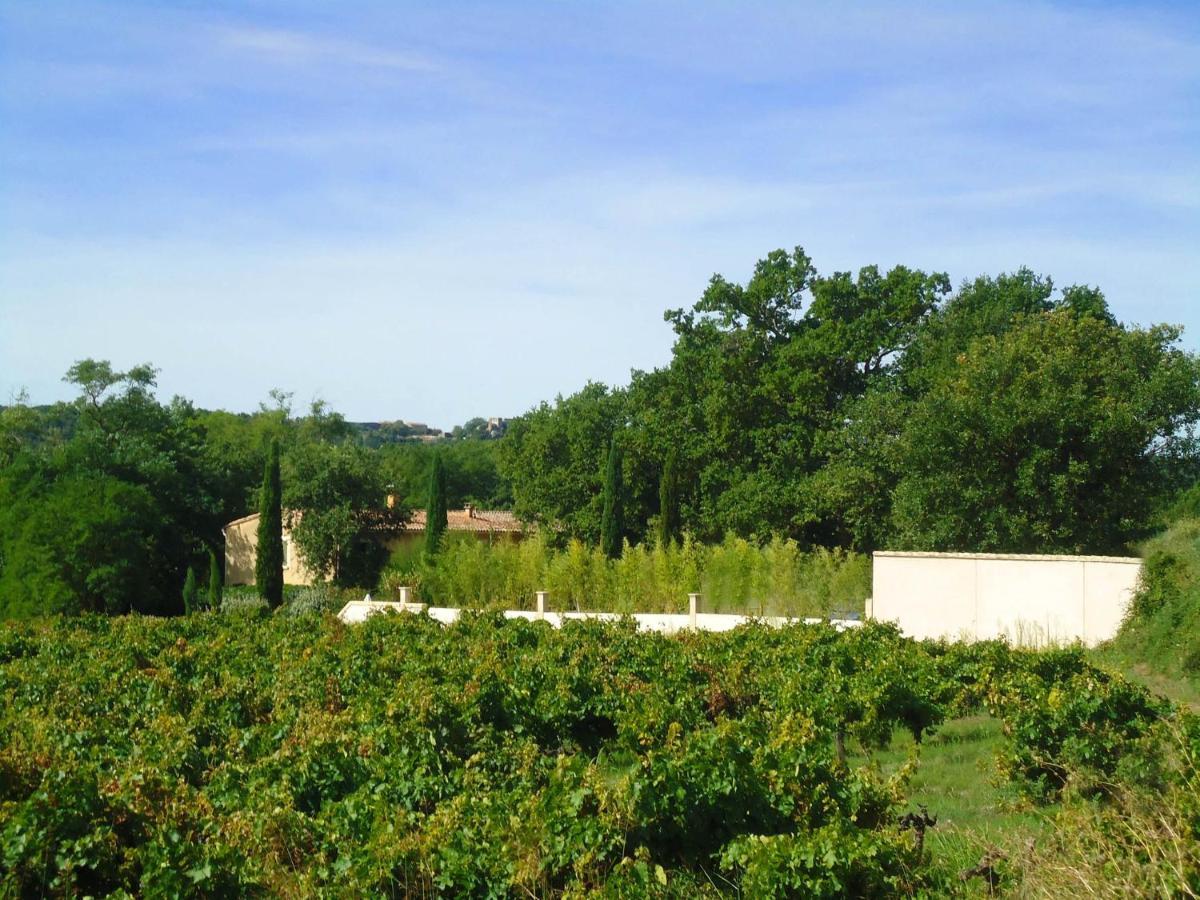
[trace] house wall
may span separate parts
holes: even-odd
[[[254,584],[257,543],[258,515],[253,515],[229,524],[225,529],[225,584],[230,585]],[[284,568],[284,583],[292,585],[310,585],[318,580],[313,573],[304,566],[300,556],[292,542],[289,530],[285,527],[283,532],[285,547],[286,564]],[[387,539],[384,544],[390,552],[402,547],[410,547],[424,545],[424,531],[404,531]],[[498,532],[453,530],[447,533],[455,535],[472,534],[481,540],[493,542],[517,542],[523,537],[522,532]]]
[[[917,638],[984,639],[1005,637],[1024,645],[1081,641],[1089,647],[1115,636],[1139,579],[1141,561],[1135,558],[1101,557],[879,552],[874,554],[873,594],[867,613],[878,620],[897,622],[904,633]]]
[[[227,525],[225,529],[225,585],[255,584],[258,517],[252,516]],[[317,579],[304,565],[291,539],[290,533],[285,527],[283,532],[285,548],[284,584],[293,585],[310,585]]]

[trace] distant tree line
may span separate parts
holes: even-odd
[[[157,400],[152,365],[116,371],[105,361],[82,360],[65,377],[79,392],[74,402],[38,409],[20,399],[0,410],[0,616],[86,611],[173,614],[192,607],[219,603],[224,524],[260,508],[269,452],[279,447],[279,508],[309,569],[343,583],[371,585],[384,561],[376,533],[429,503],[436,483],[439,509],[475,506],[512,509],[553,544],[578,538],[616,557],[626,542],[790,538],[804,547],[1057,552],[1126,552],[1161,521],[1162,511],[1199,480],[1200,359],[1181,349],[1178,327],[1132,327],[1116,321],[1099,289],[1080,285],[1056,291],[1050,279],[1025,270],[951,285],[946,275],[904,268],[820,275],[802,249],[770,252],[743,286],[716,275],[694,307],[666,312],[676,336],[669,363],[616,388],[596,383],[505,422],[501,438],[484,419],[472,420],[437,442],[375,441],[319,400],[300,416],[281,390],[252,414],[198,410],[186,399]]]

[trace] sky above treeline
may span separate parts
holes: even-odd
[[[1099,285],[1122,321],[1183,323],[1187,348],[1200,348],[1200,4],[1012,3],[835,4],[561,3],[49,2],[0,4],[0,404],[24,387],[35,404],[71,397],[61,375],[81,357],[160,366],[160,395],[183,394],[201,407],[252,411],[273,387],[293,391],[298,408],[318,396],[353,420],[411,419],[447,428],[473,416],[512,415],[594,379],[614,384],[668,361],[672,336],[662,311],[694,303],[715,271],[742,282],[769,249],[804,245],[822,273],[902,263],[962,279],[1028,266],[1066,284]]]

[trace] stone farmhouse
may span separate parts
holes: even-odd
[[[230,585],[254,584],[259,513],[255,513],[228,523],[223,530],[225,541],[225,584]],[[447,514],[447,532],[472,534],[483,541],[518,540],[525,534],[524,525],[509,511],[481,510],[469,505],[460,510],[450,510]],[[284,584],[309,585],[319,579],[307,568],[292,539],[285,514],[283,532],[284,562]],[[426,514],[424,510],[414,511],[407,523],[379,535],[379,539],[390,551],[424,540]],[[393,498],[389,497],[389,506],[393,505]]]

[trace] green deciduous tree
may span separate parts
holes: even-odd
[[[1061,308],[1019,317],[1005,333],[977,338],[931,381],[930,389],[909,408],[897,446],[894,530],[900,545],[916,549],[1045,552],[1127,552],[1130,541],[1142,536],[1167,485],[1163,480],[1173,458],[1195,456],[1194,427],[1200,415],[1200,361],[1177,348],[1179,329],[1166,326],[1127,330],[1096,314]]]
[[[446,479],[444,464],[440,454],[434,456],[431,470],[428,497],[426,508],[425,541],[425,552],[431,556],[437,553],[444,533],[447,527]]]
[[[433,444],[415,441],[385,444],[378,451],[381,471],[389,492],[399,497],[407,508],[423,508],[427,501],[430,476],[434,457],[441,455],[446,474],[447,504],[448,509],[460,508],[469,502],[482,509],[508,509],[512,504],[511,490],[497,469],[499,441],[471,438]]]
[[[404,509],[384,509],[385,490],[376,453],[350,443],[298,442],[285,459],[287,488],[284,498],[289,514],[287,523],[296,546],[307,568],[321,578],[331,578],[339,583],[372,587],[385,558],[381,539],[402,520]]]
[[[21,519],[10,519],[0,539],[27,574],[25,583],[40,585],[36,595],[8,581],[25,615],[50,609],[167,614],[182,612],[180,583],[187,565],[201,547],[216,540],[222,522],[212,474],[203,455],[203,435],[191,405],[178,397],[164,406],[154,396],[156,370],[148,364],[117,372],[108,362],[87,359],[72,365],[65,379],[80,391],[76,400],[34,420],[23,416],[19,443],[7,442],[36,471],[25,497],[32,506]],[[50,527],[45,510],[55,509],[59,520]],[[3,471],[11,473],[16,456],[9,456]],[[65,498],[78,502],[73,509]]]
[[[255,573],[257,592],[272,607],[277,607],[283,603],[283,524],[279,442],[272,439],[265,463],[260,494]]]
[[[145,487],[129,484],[108,475],[60,473],[27,456],[0,472],[0,617],[25,617],[43,614],[87,612],[121,614],[133,611],[163,615],[181,610],[176,573],[170,595],[164,593],[159,582],[163,564],[160,553],[164,527],[155,501]]]
[[[629,390],[634,447],[651,447],[660,460],[665,447],[678,450],[684,527],[703,538],[716,539],[729,530],[744,535],[788,534],[806,542],[837,543],[839,523],[827,516],[805,483],[827,463],[831,436],[843,427],[846,407],[872,387],[892,379],[898,363],[949,286],[946,276],[896,267],[885,274],[872,265],[851,273],[820,276],[801,247],[789,253],[778,249],[760,261],[744,286],[715,275],[695,307],[666,313],[677,335],[669,366],[653,373],[637,373]]]
[[[512,485],[513,509],[522,520],[538,523],[560,539],[576,537],[590,543],[599,542],[603,503],[604,466],[613,435],[626,421],[626,394],[597,383],[590,383],[571,397],[558,397],[553,404],[543,403],[510,423],[506,434],[500,441],[500,473]],[[643,524],[651,508],[657,479],[648,478],[631,492],[637,505],[637,520]]]
[[[28,405],[28,394],[24,391],[20,391],[9,404],[0,409],[0,467],[10,464],[22,450],[30,448],[37,441],[40,422],[38,412]]]
[[[622,554],[624,535],[624,487],[622,473],[622,452],[618,440],[614,437],[608,453],[605,476],[601,528],[601,548],[605,555],[611,559],[619,558]]]

